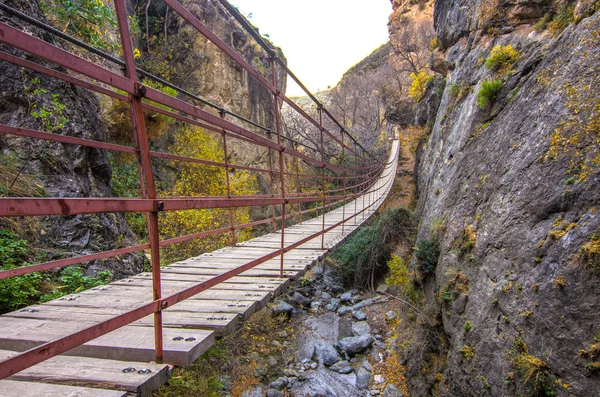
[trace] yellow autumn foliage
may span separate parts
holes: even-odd
[[[177,171],[177,179],[170,191],[165,194],[172,197],[180,197],[227,196],[225,170],[221,167],[208,166],[201,164],[185,162],[175,162],[174,167]],[[210,230],[228,227],[230,223],[229,209],[201,209],[197,210],[173,211],[162,213],[159,219],[162,239],[188,235]],[[169,152],[183,156],[218,162],[225,162],[224,153],[219,137],[211,135],[197,127],[186,126],[180,129],[174,136],[175,141],[171,147]],[[219,235],[196,239],[182,243],[172,245],[165,248],[162,256],[166,262],[170,262],[198,255],[231,244],[231,233],[224,233]],[[231,191],[232,196],[256,194],[256,183],[250,172],[237,170],[229,172]],[[250,223],[250,208],[233,208],[234,221],[236,225]],[[251,229],[245,229],[237,232],[238,242],[250,238]]]
[[[422,99],[426,92],[428,83],[432,77],[428,74],[426,70],[423,69],[417,73],[411,73],[410,76],[413,81],[410,88],[409,93],[409,97],[414,99],[415,102],[419,102]]]

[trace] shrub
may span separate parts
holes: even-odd
[[[458,272],[451,279],[442,290],[442,298],[444,302],[449,303],[456,299],[462,294],[468,295],[470,287],[469,281],[466,275],[462,273]]]
[[[428,84],[434,76],[431,76],[423,69],[416,74],[412,72],[410,76],[413,80],[409,92],[409,97],[414,99],[415,103],[421,101],[426,92]]]
[[[415,288],[415,276],[414,272],[409,272],[408,266],[404,263],[403,259],[396,255],[392,255],[391,259],[387,263],[390,270],[390,276],[385,280],[387,285],[400,288],[400,294],[405,295],[412,303],[419,303],[422,299],[421,291]]]
[[[472,323],[468,320],[466,320],[464,325],[464,329],[466,333],[470,332],[472,329]]]
[[[460,250],[461,255],[469,255],[475,246],[477,241],[477,236],[476,231],[474,225],[467,225],[461,232],[459,236],[456,241],[457,246]]]
[[[53,274],[36,272],[20,276],[0,280],[0,312],[6,312],[41,301],[51,300],[67,294],[76,292],[109,282],[113,276],[110,271],[101,271],[94,277],[86,277],[82,268],[78,266],[71,266],[62,270],[59,276]],[[0,270],[7,270],[29,265],[27,261],[30,248],[26,240],[21,239],[12,231],[0,228]]]
[[[375,282],[387,272],[387,263],[398,241],[411,238],[415,226],[412,214],[406,209],[400,207],[392,210],[388,209],[379,215],[368,225],[360,229],[350,237],[332,253],[331,258],[339,267],[339,274],[347,286],[364,287],[374,287]]]
[[[502,80],[487,80],[482,83],[482,87],[480,89],[477,94],[477,100],[479,107],[483,109],[495,101],[500,90],[502,86]]]
[[[458,83],[453,83],[451,87],[449,92],[452,97],[457,97],[460,91],[460,87],[459,87]]]
[[[594,336],[594,341],[590,345],[588,349],[580,349],[579,354],[580,358],[585,359],[587,362],[583,365],[585,370],[590,374],[600,372],[600,362],[597,360],[600,355],[600,332]]]
[[[565,287],[567,283],[566,279],[561,275],[560,275],[554,280],[553,285],[553,287],[559,289],[561,289]]]
[[[227,189],[223,174],[223,170],[217,167],[185,162],[173,162],[173,166],[177,169],[177,178],[165,193],[166,196],[177,197],[200,195],[215,196],[226,194]],[[225,209],[195,209],[184,211],[170,211],[163,214],[159,218],[161,234],[168,238],[173,238],[185,235],[189,235],[203,231],[230,226],[230,213]],[[200,158],[211,161],[221,162],[225,160],[222,144],[205,130],[197,127],[180,127],[174,137],[174,141],[169,152],[184,156]],[[171,263],[178,260],[194,256],[227,246],[231,241],[231,235],[226,232],[217,236],[199,238],[165,247],[161,256],[165,263]],[[237,170],[229,175],[230,186],[232,195],[251,195],[256,193],[256,179],[250,172]],[[250,209],[241,207],[233,209],[232,213],[235,224],[244,224],[250,222]],[[247,228],[236,233],[239,242],[250,238],[251,229]]]
[[[440,254],[438,246],[437,241],[429,240],[421,240],[417,246],[416,257],[418,262],[420,266],[421,271],[426,274],[431,274],[435,273],[436,268],[439,255]]]
[[[591,270],[595,272],[600,273],[600,233],[594,233],[591,237],[589,241],[580,248],[580,254],[584,264]]]
[[[411,283],[408,267],[404,262],[402,258],[394,254],[391,258],[387,263],[390,270],[390,276],[386,279],[386,283],[390,286],[397,286],[403,289],[408,288]]]
[[[111,29],[116,29],[117,23],[114,11],[101,0],[46,0],[42,2],[43,11],[53,23],[62,30],[71,34],[91,45],[107,51],[118,49],[118,42],[113,39],[107,32]]]
[[[534,29],[536,32],[540,32],[546,29],[548,25],[552,19],[552,13],[548,12],[534,25]]]
[[[473,347],[468,345],[464,345],[460,350],[461,355],[462,353],[463,358],[467,360],[467,361],[471,361],[474,357],[474,349]]]
[[[439,39],[436,37],[430,41],[429,46],[430,50],[433,51],[438,48],[440,48],[440,46]]]
[[[520,53],[516,50],[510,44],[505,46],[499,45],[492,48],[490,55],[487,59],[485,63],[487,69],[495,71],[502,75],[509,73],[513,64],[520,58]]]
[[[548,31],[554,36],[558,36],[561,32],[574,22],[573,6],[563,5],[557,12],[554,16],[552,20],[547,26]]]
[[[554,396],[555,392],[552,387],[551,371],[549,366],[546,361],[528,353],[528,347],[521,337],[514,341],[513,346],[509,353],[511,357],[511,363],[516,369],[525,388],[530,396]]]

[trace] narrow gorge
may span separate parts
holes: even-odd
[[[37,216],[0,215],[0,320],[22,311],[35,319],[43,303],[61,305],[97,289],[143,285],[156,308],[144,315],[149,329],[172,303],[165,296],[197,285],[193,295],[219,290],[224,309],[199,300],[206,325],[192,327],[185,321],[164,327],[182,333],[207,326],[214,333],[193,364],[165,368],[165,380],[128,395],[249,397],[560,396],[600,397],[600,35],[600,0],[390,0],[389,40],[348,70],[331,89],[288,99],[285,90],[296,77],[288,68],[285,51],[226,0],[178,0],[178,7],[156,0],[120,0],[131,36],[133,62],[140,79],[132,93],[13,46],[0,28],[0,196],[7,208],[21,200],[90,199],[126,200],[112,212],[88,211]],[[0,23],[127,79],[132,75],[112,0],[4,0],[0,6]],[[290,228],[305,224],[314,233],[296,253],[283,243],[308,232]],[[400,143],[395,179],[385,186],[386,159]],[[135,309],[115,292],[115,307],[95,324]],[[67,143],[12,133],[16,129],[81,139]],[[144,125],[150,159],[145,169],[137,130]],[[228,249],[245,249],[262,254],[261,258],[228,256]],[[191,271],[188,261],[211,262],[206,273]],[[339,236],[326,248],[326,229],[340,226]],[[124,252],[75,264],[76,257],[92,257],[105,251]],[[153,198],[143,180],[149,168],[156,190]],[[167,97],[164,103],[145,96],[146,87]],[[48,268],[27,274],[22,267],[47,263]],[[249,281],[235,272],[241,266],[260,281]],[[71,257],[75,266],[51,265]],[[200,342],[179,335],[167,341]],[[78,385],[44,378],[35,382]],[[255,311],[236,310],[251,301]],[[160,294],[161,273],[168,293]],[[47,67],[59,79],[38,71]],[[361,225],[355,225],[362,201]],[[69,82],[86,77],[84,85]],[[68,321],[86,323],[75,315]]]

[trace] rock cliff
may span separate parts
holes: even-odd
[[[56,197],[100,197],[113,196],[110,182],[112,173],[106,151],[1,134],[0,138],[1,158],[4,172],[7,179],[2,181],[5,196],[26,195]],[[87,139],[106,140],[106,130],[100,116],[100,103],[92,93],[78,87],[35,73],[2,61],[0,83],[0,123],[16,127],[35,129]],[[27,233],[34,244],[42,248],[47,254],[38,258],[49,260],[86,254],[134,244],[135,238],[122,214],[84,215],[58,217],[44,217],[39,223],[35,221],[3,219],[3,227],[8,226]],[[89,264],[90,271],[94,272],[98,266],[111,269],[117,276],[142,271],[144,259],[139,255],[128,255],[119,259],[113,259]],[[13,0],[5,3],[45,22],[45,18],[36,2]],[[36,28],[28,26],[28,32],[53,43],[53,38]],[[21,23],[0,12],[0,20],[21,29]],[[22,52],[2,44],[2,50],[21,57]],[[53,69],[57,67],[35,58],[35,61]],[[29,185],[38,187],[34,190],[23,188]],[[24,56],[32,61],[32,56]]]
[[[139,65],[193,93],[274,130],[273,96],[252,77],[180,18],[166,11],[164,2],[152,2],[148,10],[150,41],[143,33],[146,1],[129,0],[127,4],[136,47],[141,49]],[[130,122],[119,122],[119,115],[128,115],[128,104],[116,103],[69,84],[53,80],[1,61],[0,92],[0,124],[36,129],[83,138],[132,144]],[[113,163],[106,151],[1,135],[0,140],[0,165],[5,175],[0,182],[3,196],[92,197],[114,197]],[[45,218],[36,223],[22,220],[4,221],[0,225],[26,234],[31,243],[49,254],[35,260],[53,259],[96,252],[135,244],[138,237],[132,233],[130,225],[122,214],[108,214]],[[268,59],[217,0],[191,0],[182,3],[222,39],[270,78]],[[143,270],[143,255],[134,255],[86,264],[90,274],[102,268],[110,268],[117,277]],[[266,167],[268,159],[265,153],[238,141],[231,141],[230,146],[230,160],[237,164]],[[37,1],[7,0],[6,4],[44,21],[57,22],[57,8],[41,7]],[[157,127],[173,129],[168,135],[162,130],[150,145],[157,150],[169,150],[175,128],[164,124]],[[158,179],[165,183],[174,178],[172,169],[157,162],[155,170]],[[25,24],[27,32],[59,45],[65,45],[37,28]],[[21,29],[23,24],[12,17],[0,12],[0,20]],[[286,74],[277,67],[278,87],[285,93]],[[108,25],[107,40],[117,43],[115,26]],[[19,56],[21,52],[2,44],[1,49]],[[259,181],[258,186],[268,191],[268,183]],[[116,66],[104,65],[120,72]],[[116,52],[118,47],[106,47]]]
[[[599,140],[600,93],[600,15],[598,2],[553,3],[475,0],[459,1],[440,0],[435,3],[435,26],[439,41],[431,66],[447,80],[429,139],[420,147],[417,167],[419,199],[416,212],[420,218],[419,241],[433,240],[441,250],[434,275],[426,278],[426,294],[435,332],[427,334],[431,343],[424,354],[440,354],[437,361],[406,356],[410,389],[414,395],[471,396],[550,395],[599,395],[598,351],[600,299],[599,239],[600,219],[597,210],[600,203]],[[516,52],[503,70],[489,60],[497,49],[510,47]],[[490,96],[484,92],[489,81],[498,81],[499,88]]]

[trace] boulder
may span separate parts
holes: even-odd
[[[339,355],[335,348],[328,344],[323,341],[318,341],[315,345],[314,351],[314,355],[317,361],[322,363],[327,366],[330,366],[339,360]]]
[[[370,336],[371,334],[371,328],[367,322],[368,321],[360,321],[352,324],[352,333],[356,336]]]
[[[269,386],[271,389],[282,390],[288,386],[288,379],[285,377],[281,377],[277,379],[269,384]]]
[[[351,300],[352,296],[352,292],[350,291],[348,292],[343,293],[340,297],[341,302],[345,303],[349,303]]]
[[[347,374],[353,371],[353,370],[348,361],[344,360],[337,362],[330,367],[330,370],[343,374]]]
[[[294,294],[288,299],[291,301],[299,305],[307,307],[311,305],[311,300],[305,296],[298,292],[294,292]]]
[[[342,338],[335,344],[336,349],[343,353],[352,354],[356,354],[360,353],[364,351],[374,342],[374,338],[370,335],[363,335],[359,336]]]
[[[352,313],[353,317],[357,320],[361,321],[366,320],[367,317],[365,313],[361,311],[356,311]]]
[[[341,315],[343,315],[352,311],[352,308],[348,306],[341,306],[338,310],[338,314]]]
[[[293,312],[294,308],[290,304],[283,300],[279,300],[281,301],[276,302],[274,306],[273,307],[273,312],[277,314],[290,314]]]
[[[363,367],[362,367],[357,371],[356,378],[356,387],[360,389],[365,390],[369,387],[369,384],[371,380],[371,373],[368,371]]]

